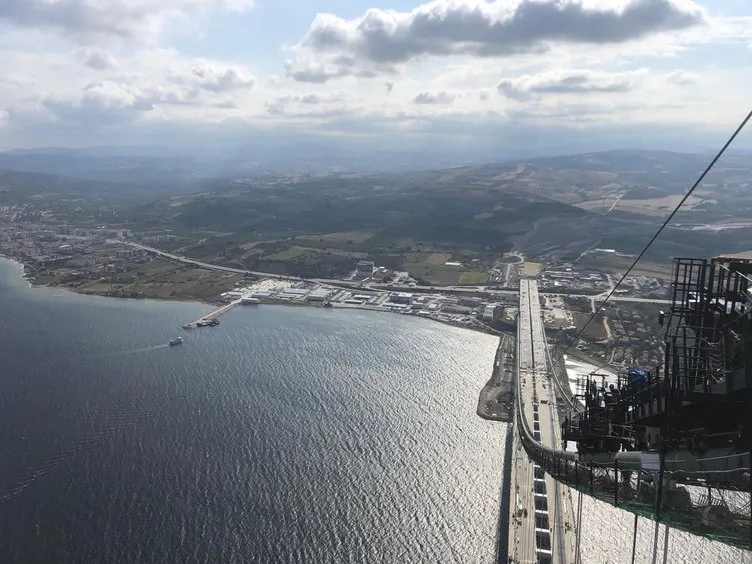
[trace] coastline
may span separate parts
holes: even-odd
[[[30,289],[37,287],[44,287],[42,286],[35,286],[29,278],[26,265],[24,263],[17,259],[0,252],[0,260],[3,260],[13,264],[17,268],[21,271],[21,277],[27,284]]]
[[[47,284],[40,284],[36,282],[27,265],[19,259],[0,252],[0,260],[6,260],[21,270],[21,276],[27,284],[29,289],[40,288],[55,288],[84,296],[94,296],[122,300],[135,300],[144,301],[153,300],[162,302],[193,303],[219,308],[226,305],[218,300],[198,299],[191,297],[171,296],[167,297],[155,296],[132,296],[114,295],[108,292],[82,291],[75,287],[65,285]],[[325,308],[319,304],[304,302],[285,302],[273,301],[273,302],[257,304],[260,305],[290,307],[305,307],[325,309],[339,309],[344,310],[351,309],[381,313],[388,313],[396,315],[409,315],[406,314],[366,305],[332,304],[332,308]],[[450,321],[414,315],[410,316],[459,328],[495,336],[501,336],[504,334],[490,327],[483,328],[454,323]]]
[[[499,341],[492,368],[492,375],[480,391],[476,412],[479,417],[491,421],[498,421],[508,423],[512,422],[514,411],[515,385],[515,368],[513,364],[515,345],[513,336],[508,334],[502,334]]]

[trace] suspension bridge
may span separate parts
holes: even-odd
[[[752,549],[752,492],[750,477],[750,458],[752,443],[752,260],[719,257],[711,260],[681,259],[675,260],[669,313],[660,312],[661,323],[665,324],[665,363],[654,370],[633,370],[620,376],[607,391],[595,370],[571,393],[556,380],[555,361],[550,358],[541,318],[537,284],[534,280],[521,280],[517,340],[517,386],[514,452],[507,561],[519,563],[581,563],[580,540],[583,495],[588,495],[635,514],[635,540],[639,516],[655,521],[653,559],[656,563],[659,525],[665,524],[663,562],[668,554],[669,527],[748,550]],[[576,509],[571,491],[579,497]]]

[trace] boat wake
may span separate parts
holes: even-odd
[[[87,359],[92,359],[112,357],[139,354],[168,348],[170,347],[169,342],[157,345],[135,349],[131,349],[120,351],[113,351],[84,356]]]
[[[57,452],[45,456],[41,453],[22,470],[16,483],[5,491],[0,491],[0,506],[4,505],[22,492],[28,487],[51,472],[60,465],[70,460],[80,452],[110,439],[114,436],[147,420],[163,410],[167,404],[173,401],[180,400],[180,396],[174,396],[165,393],[149,395],[146,401],[134,401],[133,397],[118,390],[113,380],[108,389],[103,390],[104,404],[89,410],[81,414],[81,422],[90,428],[84,429],[65,446]],[[142,349],[141,352],[170,347],[166,344]],[[139,351],[126,351],[131,354]]]
[[[40,478],[43,477],[60,464],[72,458],[79,452],[92,445],[110,437],[119,431],[130,427],[134,425],[140,420],[146,418],[148,414],[130,420],[90,435],[71,446],[52,456],[43,459],[39,464],[28,470],[20,481],[14,486],[0,496],[0,506],[8,502]]]

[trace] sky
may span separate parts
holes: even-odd
[[[596,148],[604,144],[710,147],[729,134],[748,110],[752,81],[752,3],[747,0],[437,0],[429,3],[393,0],[1,0],[0,5],[0,150],[50,146],[230,143],[241,140],[281,144],[322,139],[382,148],[416,146],[482,148],[533,144]]]

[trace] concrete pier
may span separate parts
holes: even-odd
[[[220,316],[240,304],[243,300],[239,299],[230,303],[215,310],[193,322],[187,324],[183,326],[183,329],[193,329],[204,326],[208,326]]]

